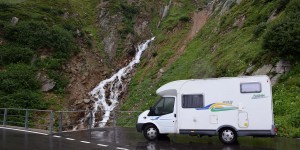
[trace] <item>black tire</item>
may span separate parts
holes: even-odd
[[[159,132],[157,128],[155,127],[157,126],[152,125],[148,125],[144,128],[143,133],[145,138],[150,141],[153,141],[157,139],[159,135]]]
[[[237,134],[235,130],[231,128],[224,128],[220,130],[219,133],[219,140],[224,144],[235,144],[237,141]]]

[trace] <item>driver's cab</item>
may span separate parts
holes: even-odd
[[[157,103],[152,107],[148,110],[144,112],[139,116],[138,121],[137,127],[138,129],[138,125],[142,127],[144,123],[145,124],[152,123],[153,124],[158,128],[160,133],[162,134],[167,133],[176,133],[176,129],[175,126],[177,122],[176,119],[176,109],[175,105],[176,101],[176,97],[172,96],[163,96],[165,97],[161,97]]]
[[[148,115],[149,116],[162,116],[173,113],[174,111],[175,97],[161,97],[159,101],[152,107],[151,106],[150,111]]]

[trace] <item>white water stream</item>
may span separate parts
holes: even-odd
[[[118,99],[119,95],[123,92],[125,87],[124,87],[122,82],[122,78],[125,78],[132,70],[135,64],[139,63],[140,62],[140,58],[142,54],[148,47],[149,43],[155,39],[155,37],[153,37],[145,42],[145,43],[138,45],[136,54],[132,61],[125,67],[121,69],[116,73],[108,79],[106,79],[100,82],[90,93],[90,94],[95,101],[93,108],[92,115],[93,118],[92,123],[92,127],[95,127],[95,124],[99,123],[99,127],[104,127],[109,119],[111,111],[115,108],[118,103]],[[98,122],[95,122],[95,114],[98,110],[100,107],[100,110],[104,112],[104,115],[102,116],[102,120]],[[105,97],[106,90],[109,90],[109,97],[106,101],[106,95]],[[109,105],[107,102],[108,100],[110,103]]]

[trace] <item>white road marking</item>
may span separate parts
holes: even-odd
[[[52,137],[61,138],[61,136],[60,136],[55,135]]]
[[[129,150],[129,149],[118,147],[115,149],[124,150]]]
[[[17,129],[4,127],[0,127],[0,128],[5,129],[17,131],[19,131],[31,133],[43,135],[48,135],[48,134],[37,132],[25,130]]]
[[[80,142],[89,144],[91,142],[85,141],[80,141]]]
[[[72,140],[70,141],[76,140],[71,138],[66,138],[68,140]]]
[[[101,144],[97,144],[98,146],[107,147],[108,145]]]

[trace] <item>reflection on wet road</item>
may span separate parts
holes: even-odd
[[[215,150],[265,150],[282,149],[289,150],[298,149],[300,146],[300,139],[276,138],[262,138],[244,137],[240,137],[238,145],[233,145],[227,146],[220,143],[217,137],[193,137],[186,135],[169,135],[157,141],[151,142],[145,140],[142,134],[137,132],[134,128],[115,128],[117,129],[109,128],[103,128],[101,129],[94,129],[91,131],[80,131],[65,133],[62,134],[63,137],[73,137],[78,139],[87,140],[91,141],[93,143],[97,143],[101,142],[108,143],[112,143],[123,146],[130,149],[145,150],[183,150],[187,149],[196,150],[206,149]]]

